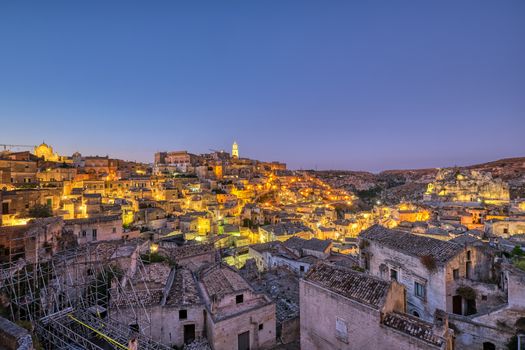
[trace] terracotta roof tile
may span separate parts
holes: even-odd
[[[384,246],[405,254],[420,257],[427,255],[432,255],[438,264],[443,264],[454,257],[464,249],[461,245],[453,242],[440,240],[428,237],[424,237],[401,231],[389,229],[379,225],[374,225],[361,233],[360,237],[380,244]]]
[[[434,334],[431,324],[417,318],[402,314],[396,313],[388,313],[383,320],[384,325],[402,332],[431,344],[439,346],[443,345],[443,339],[442,339]]]
[[[380,308],[388,291],[391,282],[385,281],[378,278],[343,267],[325,263],[320,263],[309,270],[304,279],[308,281],[332,291],[345,297],[368,305],[376,309]]]

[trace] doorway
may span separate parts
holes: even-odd
[[[247,331],[238,335],[238,350],[249,350],[250,348],[250,338],[249,331]]]
[[[453,296],[453,308],[452,312],[455,314],[462,315],[462,298],[460,295],[457,295]]]
[[[188,325],[184,325],[184,343],[187,344],[192,342],[195,338],[195,324],[186,324]]]

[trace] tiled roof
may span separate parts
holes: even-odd
[[[302,224],[294,223],[277,223],[279,224],[262,226],[265,231],[270,232],[277,236],[286,235],[291,235],[296,233],[305,232],[305,231],[310,233],[311,229]]]
[[[454,257],[463,250],[462,246],[456,243],[421,236],[397,230],[389,229],[379,225],[374,225],[361,233],[360,237],[380,244],[384,246],[405,254],[418,257],[429,255],[433,256],[438,264],[442,264]]]
[[[402,332],[431,344],[438,346],[442,346],[444,340],[437,336],[433,332],[431,324],[424,321],[411,316],[397,313],[387,313],[383,320],[384,325]]]
[[[166,299],[166,305],[175,305],[179,306],[186,305],[192,305],[201,303],[200,295],[199,294],[196,283],[190,270],[186,269],[177,269],[175,277]]]
[[[391,282],[385,281],[378,278],[343,267],[325,263],[319,263],[309,270],[304,279],[308,281],[348,298],[370,306],[376,309],[381,307],[387,294]]]
[[[297,237],[292,237],[287,240],[284,243],[285,246],[290,249],[295,249],[300,250],[304,249],[316,251],[323,252],[330,246],[331,242],[330,240],[321,240],[314,238],[308,240]]]
[[[483,243],[480,239],[475,236],[468,233],[467,233],[460,235],[450,240],[452,242],[463,245],[467,246],[468,245],[483,245]]]
[[[271,241],[271,242],[256,244],[248,247],[260,253],[268,252],[269,254],[281,256],[290,259],[295,260],[299,258],[299,257],[285,247],[282,242],[278,241]]]
[[[144,264],[144,269],[137,269],[134,275],[131,280],[132,284],[147,283],[153,282],[161,285],[165,285],[169,274],[171,269],[169,264],[162,262],[158,263]]]
[[[107,215],[103,216],[84,218],[80,218],[64,220],[65,224],[67,225],[71,225],[80,224],[78,225],[86,224],[90,224],[108,222],[114,221],[121,220],[121,215]]]
[[[226,295],[245,290],[251,290],[250,285],[237,273],[230,268],[221,264],[217,264],[203,270],[200,274],[200,279],[206,290],[207,294],[211,297],[215,295],[220,298]]]
[[[178,260],[209,253],[213,251],[214,247],[213,243],[205,243],[201,244],[189,244],[180,246],[175,248],[169,249],[170,257],[176,261]]]

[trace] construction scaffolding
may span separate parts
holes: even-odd
[[[146,243],[135,243],[124,245],[120,242],[100,242],[54,254],[49,259],[30,262],[23,258],[0,265],[0,299],[3,305],[7,307],[14,321],[29,321],[43,348],[48,349],[168,349],[170,348],[151,340],[150,315],[144,301],[152,297],[152,293],[144,282],[138,289],[131,280],[147,280],[146,271],[139,253]],[[119,320],[113,319],[112,314],[119,315]],[[120,312],[120,307],[125,308],[125,312]],[[140,318],[141,329],[137,327]]]

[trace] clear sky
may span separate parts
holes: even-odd
[[[467,164],[515,156],[525,156],[525,0],[381,1],[299,1],[276,0],[208,1],[45,1],[1,0],[0,5],[0,143],[36,144],[44,140],[62,154],[69,155],[75,151],[152,162],[154,151],[186,149],[194,153],[208,152],[208,148],[230,150],[232,141],[238,141],[241,156],[287,162],[291,168],[377,170],[394,168],[433,167]]]

